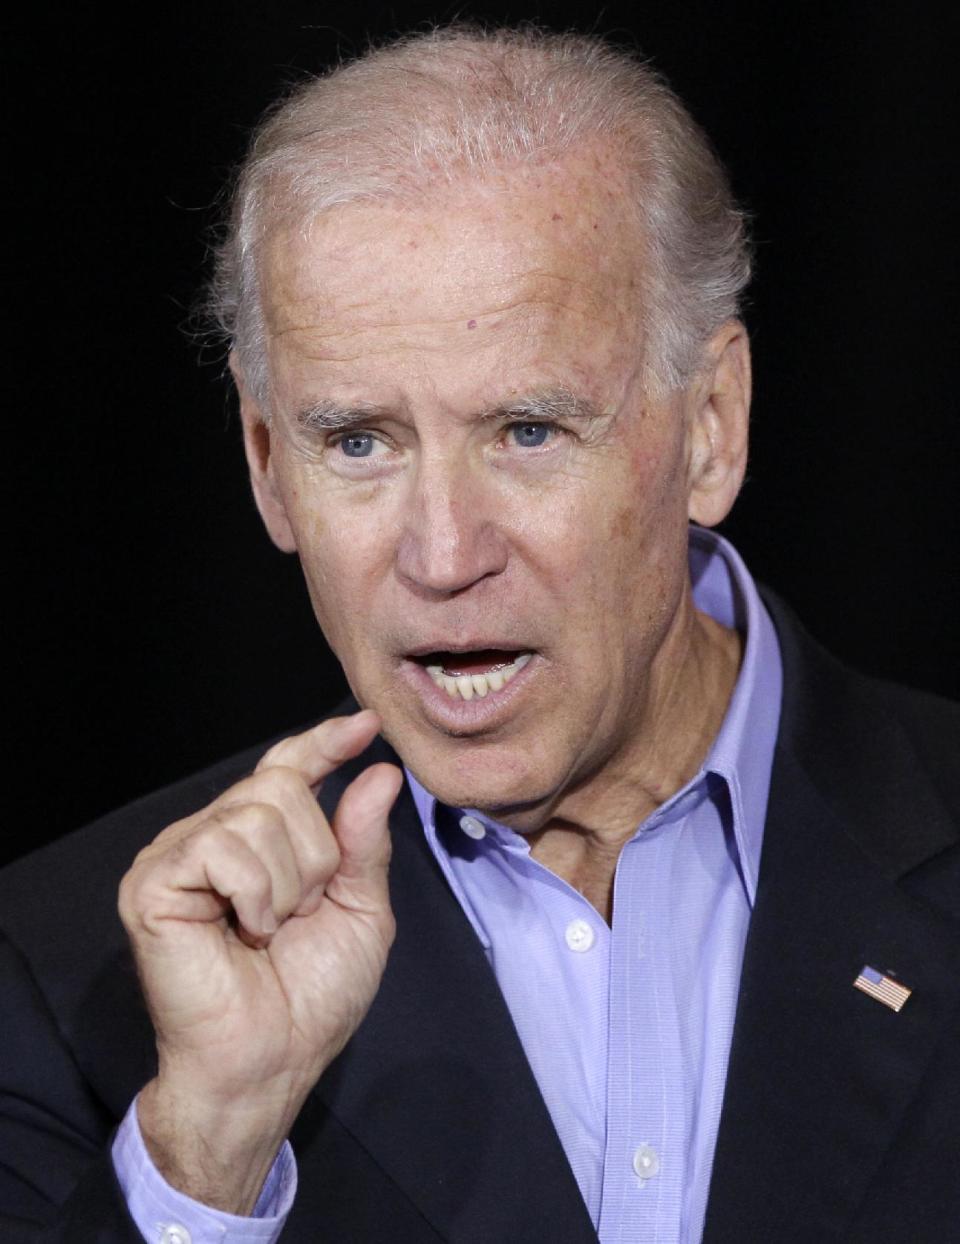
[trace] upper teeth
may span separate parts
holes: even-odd
[[[430,665],[425,668],[436,684],[452,697],[470,700],[475,697],[483,698],[491,691],[498,691],[512,679],[531,659],[533,653],[523,653],[510,663],[493,667],[484,673],[455,675],[445,673],[440,665]]]

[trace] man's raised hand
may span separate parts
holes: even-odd
[[[358,1026],[379,985],[394,932],[387,885],[390,842],[386,819],[403,781],[398,768],[381,763],[365,770],[347,787],[329,825],[312,790],[342,763],[362,753],[380,726],[376,714],[368,711],[329,721],[271,747],[251,776],[237,783],[200,812],[168,827],[138,856],[120,889],[120,912],[132,944],[157,1037],[160,1073],[140,1094],[137,1113],[147,1146],[168,1182],[199,1201],[236,1213],[249,1213],[277,1151],[310,1089]]]

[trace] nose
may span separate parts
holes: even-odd
[[[496,520],[496,503],[481,477],[482,469],[472,468],[459,457],[446,455],[434,459],[422,458],[406,501],[396,561],[398,575],[418,593],[445,596],[461,592],[484,579],[502,572],[507,564],[508,549],[506,537]]]

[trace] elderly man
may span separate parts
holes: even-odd
[[[749,274],[741,220],[709,146],[674,96],[647,68],[589,38],[457,30],[402,41],[303,87],[264,123],[241,173],[214,289],[231,351],[254,495],[273,542],[300,558],[316,614],[356,696],[343,714],[152,797],[13,869],[4,882],[3,1238],[198,1241],[624,1241],[940,1241],[959,1237],[956,1166],[942,1155],[956,1121],[957,890],[956,812],[948,786],[958,716],[948,705],[855,677],[814,648],[782,605],[762,599],[734,548],[707,530],[725,517],[744,477],[750,385],[749,348],[736,302]],[[150,1022],[108,897],[125,871],[119,904]]]

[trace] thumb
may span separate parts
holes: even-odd
[[[341,855],[337,878],[347,885],[350,894],[359,898],[364,891],[369,897],[384,898],[386,893],[386,874],[391,852],[391,842],[388,827],[388,815],[403,784],[403,775],[399,767],[381,762],[366,769],[344,791],[333,819],[332,827]]]

